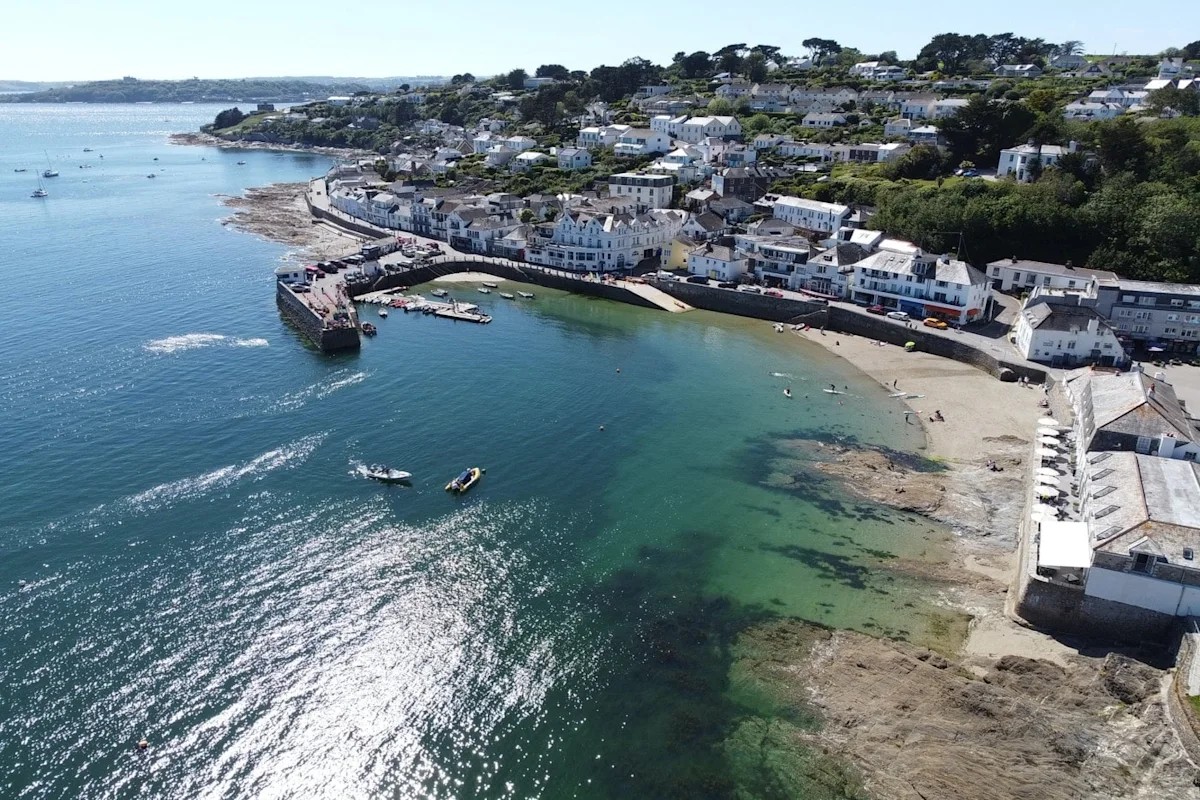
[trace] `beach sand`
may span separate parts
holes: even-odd
[[[478,283],[486,281],[496,283],[501,283],[504,279],[493,276],[485,273],[475,272],[464,272],[462,273],[455,273],[434,278],[433,282],[438,283]]]

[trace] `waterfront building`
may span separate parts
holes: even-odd
[[[746,260],[737,253],[734,248],[708,243],[691,251],[688,256],[688,272],[720,281],[728,282],[737,281],[746,271]]]
[[[829,203],[788,196],[783,196],[776,199],[771,207],[774,216],[798,228],[817,232],[832,233],[846,225],[852,210],[846,205]]]
[[[1094,364],[1109,367],[1122,367],[1126,360],[1123,348],[1110,324],[1092,307],[1078,304],[1078,297],[1066,298],[1036,292],[1022,307],[1013,328],[1013,343],[1023,358],[1057,367],[1074,367],[1086,364]]]
[[[1071,403],[1074,419],[1076,462],[1081,465],[1090,453],[1104,451],[1130,451],[1166,458],[1196,460],[1200,454],[1200,439],[1195,422],[1185,410],[1171,384],[1161,377],[1153,377],[1137,367],[1128,372],[1115,374],[1085,369],[1076,370],[1065,376],[1064,385]]]
[[[1004,292],[1032,291],[1036,287],[1075,292],[1091,298],[1096,298],[1101,281],[1117,280],[1116,274],[1108,271],[1077,267],[1070,262],[1062,265],[1013,257],[987,263],[987,273],[994,289]]]
[[[567,209],[556,223],[537,225],[526,249],[526,258],[532,263],[578,272],[608,272],[630,269],[644,260],[660,256],[663,250],[680,231],[688,213],[680,210],[657,209],[641,214],[596,212],[583,206]]]
[[[1159,348],[1163,351],[1194,354],[1200,351],[1200,286],[1195,285],[1114,279],[1100,281],[1096,291],[1096,306],[1098,311],[1114,324],[1120,337],[1136,347]]]
[[[960,325],[984,317],[991,290],[983,273],[966,263],[949,257],[927,255],[919,248],[906,243],[901,253],[889,248],[886,239],[878,251],[854,265],[852,300],[870,305],[881,305],[890,310],[904,311],[914,318],[935,317]]]

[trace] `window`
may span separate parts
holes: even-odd
[[[1143,324],[1139,324],[1134,326],[1133,331],[1135,333],[1148,333],[1148,326]]]
[[[1171,299],[1170,304],[1174,307],[1182,307],[1185,302],[1181,299]]]
[[[1176,314],[1166,314],[1166,321],[1178,321],[1180,315]]]
[[[1120,298],[1122,303],[1131,303],[1135,302],[1135,297],[1132,295],[1124,295]]]
[[[1019,282],[1021,277],[1021,273],[1019,272],[1014,272],[1013,275],[1013,281],[1015,282]]]
[[[1138,304],[1145,306],[1152,306],[1156,304],[1156,299],[1151,296],[1143,296],[1138,298]]]
[[[1072,350],[1076,348],[1076,341],[1072,340],[1067,342],[1067,349]]]
[[[1150,562],[1149,555],[1145,553],[1136,553],[1135,556],[1132,571],[1136,572],[1145,573],[1149,573],[1149,566]]]
[[[1126,318],[1133,316],[1133,311],[1130,309],[1123,309],[1118,309],[1118,316]]]

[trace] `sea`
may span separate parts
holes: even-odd
[[[486,327],[394,312],[371,338],[357,354],[322,356],[282,319],[274,303],[273,269],[300,255],[227,225],[222,196],[322,173],[331,162],[321,155],[169,145],[167,135],[209,122],[221,105],[0,105],[0,265],[6,338],[0,362],[0,798],[413,798],[840,797],[799,741],[821,721],[800,699],[773,696],[737,678],[746,632],[786,619],[929,643],[956,623],[927,581],[895,565],[944,559],[950,535],[926,520],[863,502],[813,469],[813,449],[868,445],[919,458],[924,438],[880,385],[823,350],[761,322],[698,312],[671,314],[540,289],[532,301],[510,301],[463,283],[449,288],[494,316]],[[362,477],[361,466],[379,462],[414,473],[411,486],[383,486]],[[471,465],[487,472],[465,497],[447,495],[443,485]],[[737,732],[758,720],[798,734],[748,740]],[[50,197],[30,197],[48,163],[61,174],[43,181]]]

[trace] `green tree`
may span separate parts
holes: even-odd
[[[722,115],[726,116],[733,113],[733,106],[728,99],[718,97],[710,101],[706,109],[710,115]]]
[[[828,57],[836,55],[844,49],[836,40],[813,37],[803,41],[802,46],[807,49],[814,64],[819,65],[823,63]]]
[[[538,67],[536,71],[536,77],[543,78],[550,78],[564,81],[569,79],[570,73],[565,66],[555,64],[546,64]]]
[[[1200,115],[1200,93],[1188,90],[1182,90],[1174,86],[1167,87],[1151,92],[1147,99],[1147,105],[1153,112],[1160,113],[1170,110],[1187,117],[1194,117]]]
[[[1110,175],[1123,172],[1127,172],[1140,178],[1145,178],[1148,165],[1149,148],[1141,127],[1136,121],[1126,115],[1104,124],[1100,125],[1097,138],[1100,160],[1105,173]]]
[[[695,79],[708,77],[712,70],[712,60],[710,55],[703,51],[696,51],[682,58],[679,62],[682,75],[686,78]]]
[[[945,137],[952,161],[968,158],[987,164],[996,163],[1001,149],[1012,146],[1030,129],[1036,119],[1035,115],[1022,104],[989,100],[977,95],[956,115],[941,122],[941,133]]]
[[[716,60],[719,71],[726,72],[733,74],[740,72],[743,66],[743,59],[741,54],[746,48],[745,43],[727,45],[714,53],[714,59]]]
[[[771,118],[764,114],[760,113],[750,117],[743,122],[743,130],[752,133],[759,133],[771,130]]]
[[[1025,103],[1030,109],[1043,114],[1051,112],[1057,104],[1058,98],[1055,92],[1049,89],[1034,89],[1025,99]]]
[[[524,69],[516,68],[505,75],[504,82],[507,87],[513,90],[524,89],[524,83],[528,76]]]
[[[241,123],[247,116],[237,107],[223,110],[216,115],[213,127],[218,130],[232,127]]]
[[[761,52],[753,52],[745,59],[744,68],[747,76],[750,81],[754,83],[760,83],[766,80],[768,73],[766,63],[766,59]]]

